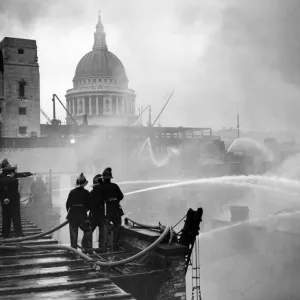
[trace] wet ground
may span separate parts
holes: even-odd
[[[114,284],[109,278],[106,271],[97,271],[89,264],[74,254],[60,250],[53,250],[36,252],[29,246],[42,245],[54,245],[58,243],[50,236],[32,241],[25,241],[17,244],[22,248],[22,251],[0,251],[0,298],[4,300],[49,299],[126,299],[134,299],[132,296],[126,293]],[[22,218],[23,228],[25,235],[30,235],[41,232],[35,225],[29,222],[26,218]],[[0,245],[3,240],[0,236]],[[122,250],[121,253],[115,255],[122,256]],[[0,233],[2,229],[0,225]],[[0,223],[2,222],[0,217]]]

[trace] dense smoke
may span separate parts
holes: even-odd
[[[265,121],[267,127],[271,116],[274,120],[272,124],[283,123],[288,127],[299,128],[298,113],[299,106],[300,64],[299,54],[300,48],[299,21],[300,5],[298,0],[276,1],[267,0],[261,1],[234,1],[224,9],[221,31],[222,41],[230,52],[231,60],[235,60],[232,67],[237,76],[237,84],[245,96],[240,99],[249,113],[257,111],[259,120],[252,118],[253,121]]]
[[[228,117],[232,118],[232,125],[235,125],[234,117],[237,107],[240,107],[242,128],[249,127],[258,130],[266,130],[273,128],[284,130],[296,130],[299,126],[297,112],[299,108],[298,99],[299,95],[299,81],[300,63],[298,55],[299,51],[299,2],[291,0],[287,1],[252,1],[243,0],[239,1],[227,1],[223,3],[215,1],[200,1],[182,5],[182,9],[177,14],[182,24],[182,31],[186,34],[197,31],[211,33],[206,51],[203,56],[199,56],[191,72],[191,68],[185,72],[185,76],[191,73],[190,82],[190,89],[185,96],[194,107],[202,105],[204,110],[209,112],[213,123],[216,119],[228,121]],[[201,114],[200,110],[190,111],[194,118]]]
[[[300,60],[299,56],[300,46],[300,37],[299,30],[300,22],[299,18],[300,10],[300,3],[296,0],[288,0],[284,1],[276,0],[266,0],[257,2],[233,0],[224,12],[222,31],[225,44],[235,48],[240,52],[250,47],[252,54],[262,66],[266,66],[272,70],[279,71],[285,82],[299,86],[300,82]]]
[[[300,60],[298,56],[299,50],[299,4],[297,0],[276,1],[268,0],[258,1],[238,0],[220,1],[216,0],[186,1],[121,1],[86,1],[83,6],[82,1],[1,1],[0,7],[1,21],[1,36],[18,36],[37,39],[41,72],[41,84],[42,106],[50,115],[51,109],[50,96],[54,91],[63,98],[65,91],[71,87],[76,65],[81,57],[92,48],[94,31],[98,9],[102,9],[102,19],[106,30],[109,49],[120,57],[127,71],[130,86],[136,90],[138,106],[152,104],[153,112],[156,116],[166,100],[164,96],[175,90],[174,96],[162,116],[161,121],[163,125],[210,126],[216,128],[236,125],[235,113],[239,106],[242,129],[267,130],[271,128],[281,130],[297,130],[300,124],[298,120],[299,76]],[[63,120],[65,113],[61,109],[59,116]]]

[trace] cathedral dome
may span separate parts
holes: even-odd
[[[106,34],[99,14],[95,32],[94,33],[94,44],[92,50],[81,58],[76,68],[75,75],[73,79],[73,88],[69,89],[66,94],[67,118],[67,124],[72,124],[72,122],[87,123],[90,125],[111,126],[126,126],[130,125],[136,120],[135,111],[135,101],[136,95],[133,89],[128,88],[128,80],[125,69],[121,61],[118,57],[108,50],[106,42]]]
[[[99,76],[104,77],[111,77],[123,79],[127,79],[125,69],[122,63],[119,58],[112,53],[106,49],[96,49],[84,55],[79,62],[77,66],[74,79],[89,77],[95,77]]]

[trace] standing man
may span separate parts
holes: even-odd
[[[70,191],[66,204],[66,208],[68,212],[67,218],[69,221],[70,239],[71,247],[77,249],[78,235],[78,227],[85,232],[90,230],[88,221],[87,214],[89,203],[89,191],[86,190],[85,187],[88,183],[88,182],[82,172],[78,178],[77,177],[76,183],[76,187]],[[86,242],[84,237],[82,243],[82,248],[86,248]]]
[[[125,197],[117,184],[111,182],[112,176],[112,168],[107,168],[102,172],[103,183],[99,187],[99,193],[101,196],[101,202],[104,207],[104,218],[108,223],[112,222],[114,226],[114,238],[113,245],[114,249],[118,249],[119,247],[120,232],[122,220],[121,218],[124,214],[122,209],[120,205],[120,201]],[[104,233],[101,231],[100,236]]]
[[[42,175],[38,174],[40,175],[37,175],[36,180],[31,184],[31,188],[30,189],[33,202],[39,206],[45,206],[46,202],[45,204],[44,198],[47,192],[47,189],[45,184],[43,180],[42,179]]]
[[[93,188],[91,192],[90,191],[89,206],[90,212],[89,217],[91,228],[90,226],[90,231],[84,233],[84,242],[85,240],[88,247],[88,248],[92,248],[93,246],[93,233],[94,231],[98,226],[99,230],[99,246],[97,247],[101,248],[100,241],[100,233],[103,229],[104,207],[101,201],[101,195],[99,187],[103,183],[101,174],[97,174],[93,179]]]
[[[3,238],[9,238],[10,233],[11,221],[12,221],[14,226],[15,232],[17,237],[24,237],[22,229],[20,211],[20,202],[19,185],[18,181],[15,177],[14,179],[16,168],[17,167],[13,167],[8,164],[3,169],[2,167],[3,174],[0,180],[0,199],[2,207],[2,234]]]
[[[36,223],[41,229],[46,230],[47,228],[47,223],[48,221],[46,217],[45,219],[45,214],[50,207],[49,198],[47,194],[47,189],[45,184],[43,180],[42,181],[42,176],[43,175],[39,174],[36,176],[36,180],[32,182],[30,189],[31,194],[30,195],[30,200],[36,212],[35,217],[35,221]]]

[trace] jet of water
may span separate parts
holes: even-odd
[[[226,226],[219,228],[218,228],[205,232],[199,234],[199,239],[213,237],[214,234],[232,229],[236,227],[243,226],[241,225],[247,224],[256,223],[269,220],[274,218],[287,217],[296,215],[300,213],[300,210],[295,210],[297,211],[288,212],[284,212],[270,215],[264,218],[265,219],[259,218],[254,218],[244,221],[239,222]]]
[[[262,181],[262,178],[266,182],[274,183],[275,182],[280,183],[284,183],[284,185],[290,184],[290,186],[300,188],[300,182],[293,180],[279,178],[273,177],[254,176],[250,175],[251,176],[229,176],[209,178],[203,178],[194,180],[190,180],[172,183],[161,185],[156,186],[142,189],[126,193],[125,195],[130,195],[149,191],[168,188],[197,184],[218,184],[247,185],[251,184],[254,186],[260,185],[260,188],[275,190],[274,188],[268,187],[264,188],[262,184],[254,184],[250,181]],[[283,190],[276,188],[277,191],[284,192]],[[295,195],[299,195],[297,192]],[[287,193],[290,194],[290,192]]]
[[[268,158],[268,160],[274,160],[274,155],[270,150],[265,147],[265,145],[257,141],[250,138],[237,138],[239,139],[235,139],[228,149],[227,153],[228,152],[243,152],[247,154],[249,154],[261,156]]]
[[[298,190],[300,187],[300,182],[296,180],[272,176],[248,175],[249,176],[242,175],[238,176],[228,176],[209,178],[194,179],[182,181],[176,180],[158,180],[136,181],[124,181],[117,184],[121,184],[120,185],[160,183],[166,182],[166,184],[156,186],[142,189],[126,193],[125,195],[135,194],[155,190],[195,184],[224,184],[235,185],[237,186],[242,185],[251,187],[255,187],[261,189],[273,191],[275,192],[286,193],[290,195],[298,195],[298,192],[294,193],[290,191],[291,188],[295,188]],[[70,190],[74,187],[68,187],[70,188],[65,188],[53,190],[53,192],[58,191]],[[281,185],[285,188],[289,188],[289,190],[285,192],[284,190],[278,188],[277,185]]]
[[[148,184],[165,183],[171,183],[180,182],[180,180],[143,180],[145,181],[142,180],[138,181],[126,181],[118,182],[118,185],[127,185],[144,184]],[[73,189],[75,187],[67,187],[69,188],[64,188],[52,190],[53,192],[69,190]]]

